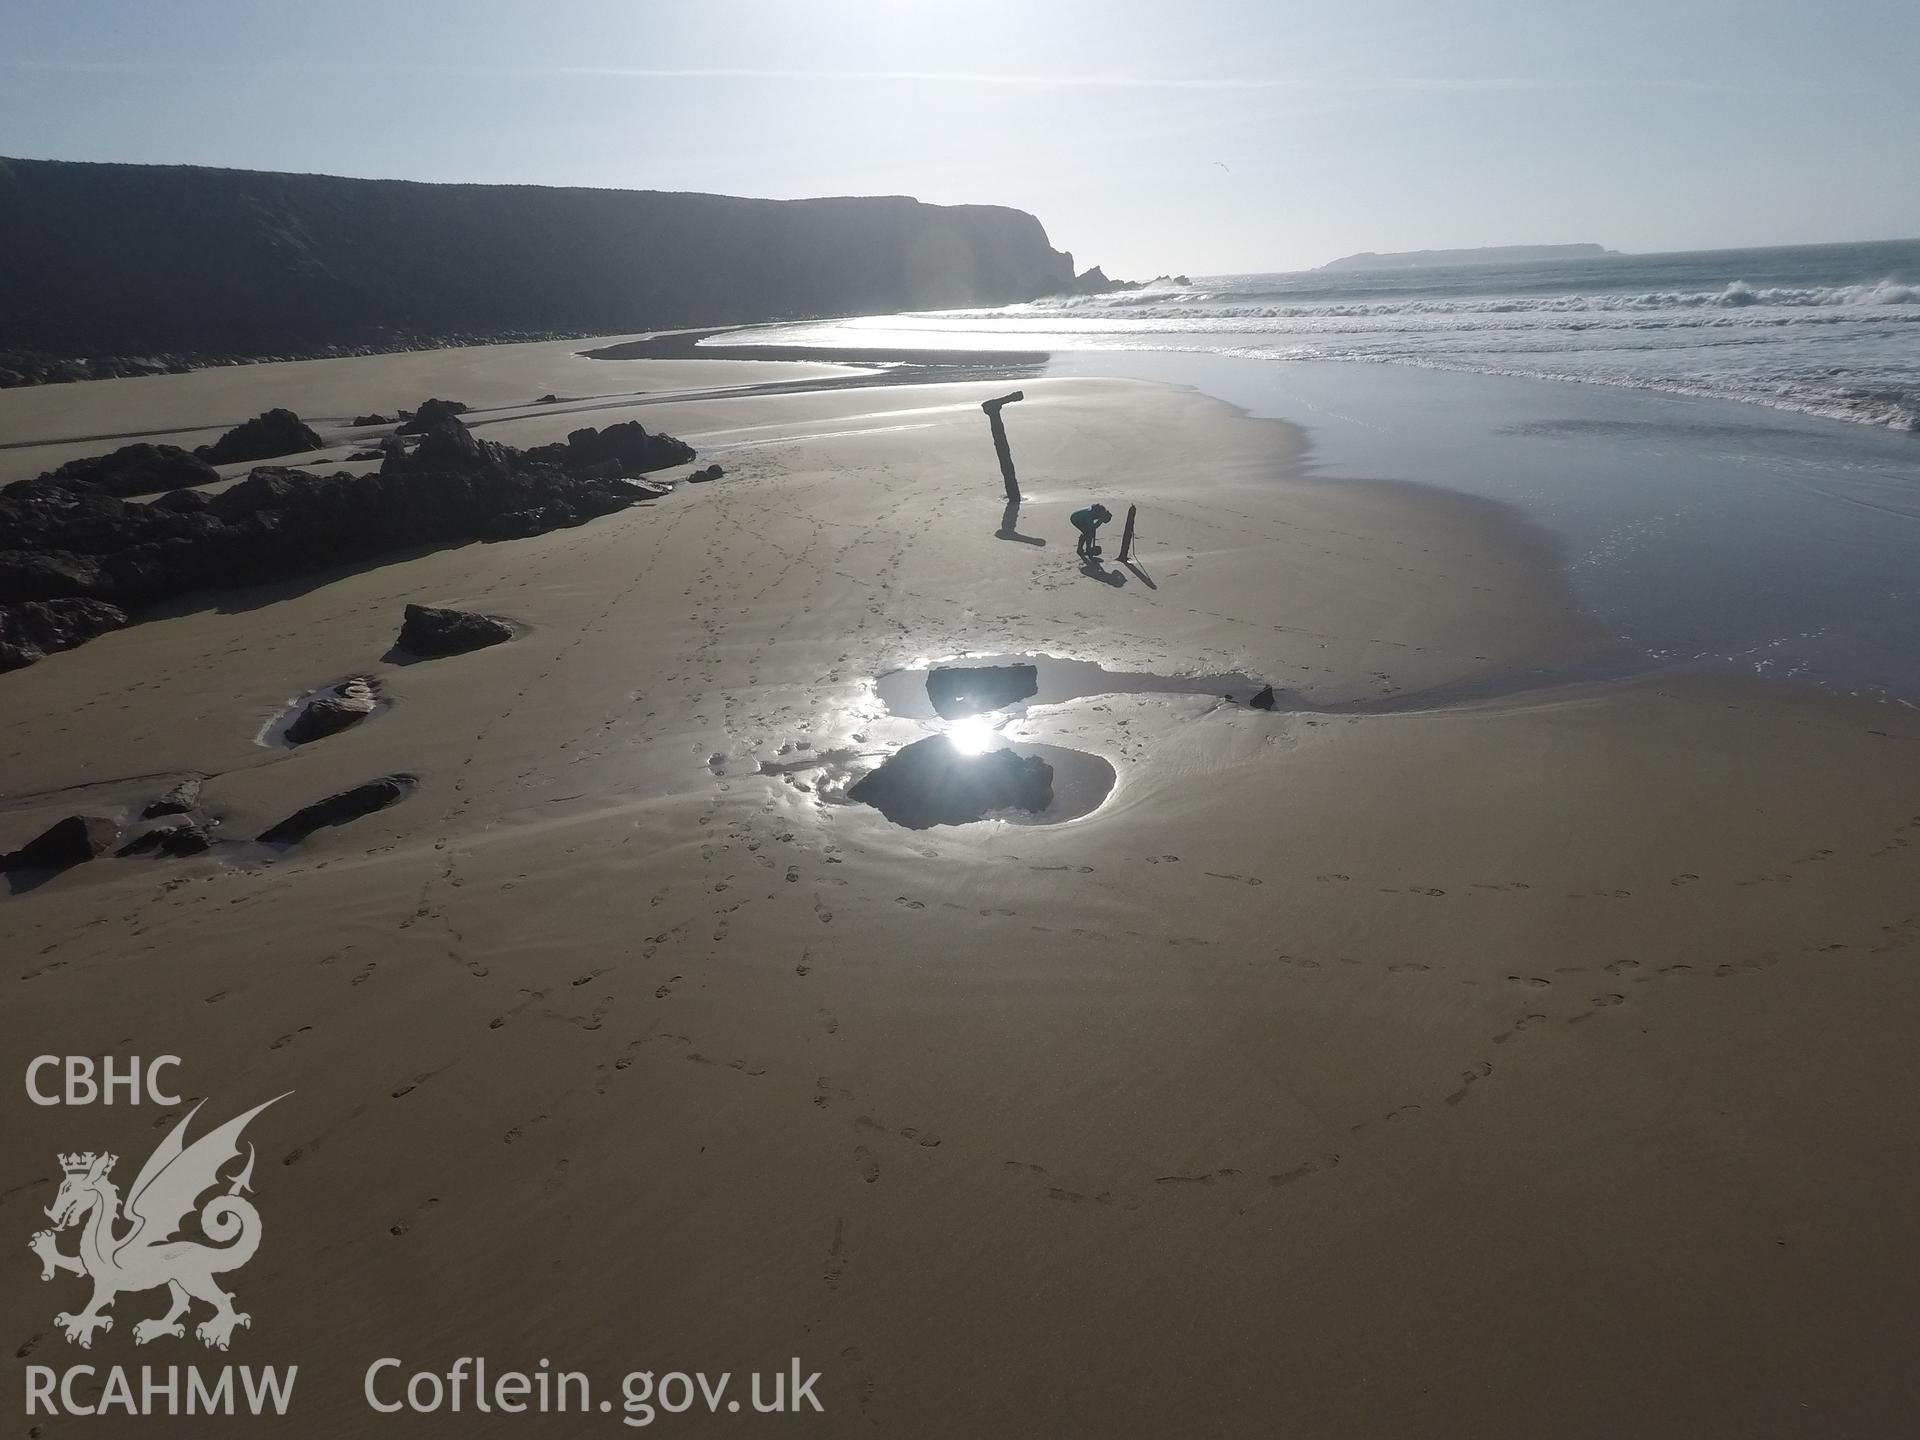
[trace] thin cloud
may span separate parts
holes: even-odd
[[[1117,72],[1060,73],[894,70],[851,70],[732,67],[520,66],[439,66],[385,61],[225,63],[124,60],[51,60],[11,57],[0,59],[0,69],[21,71],[145,73],[191,70],[244,73],[274,70],[319,73],[435,73],[468,77],[539,79],[625,79],[671,81],[743,80],[818,84],[899,83],[1061,90],[1071,89],[1183,92],[1239,92],[1360,93],[1379,92],[1494,93],[1626,89],[1719,93],[1761,93],[1758,88],[1705,80],[1620,76],[1591,80],[1513,76],[1360,76],[1346,77],[1154,76]],[[1764,93],[1780,93],[1776,85]]]

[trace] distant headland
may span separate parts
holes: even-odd
[[[1444,249],[1381,253],[1363,252],[1342,257],[1317,268],[1323,271],[1391,270],[1434,267],[1492,265],[1541,261],[1594,259],[1621,254],[1594,243],[1553,245],[1512,245],[1457,249]]]

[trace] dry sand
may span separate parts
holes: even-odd
[[[182,1086],[215,1120],[292,1089],[253,1126],[264,1246],[234,1285],[254,1319],[227,1360],[301,1366],[289,1435],[611,1434],[619,1416],[373,1416],[360,1393],[371,1360],[581,1369],[612,1397],[623,1371],[818,1369],[822,1418],[661,1416],[664,1432],[936,1436],[1863,1436],[1901,1433],[1920,1399],[1911,1356],[1917,1211],[1913,1019],[1920,996],[1920,715],[1767,685],[1666,674],[1607,680],[1623,660],[1572,605],[1551,544],[1493,505],[1412,487],[1301,480],[1299,434],[1176,389],[1038,381],[1006,416],[1029,499],[1008,542],[980,401],[989,384],[696,400],[596,412],[690,437],[728,476],[583,528],[210,597],[0,680],[0,842],[17,843],[66,812],[132,807],[192,772],[233,837],[341,786],[403,768],[424,778],[408,801],[275,857],[102,861],[0,902],[9,1070],[38,1053],[182,1055]],[[905,723],[878,717],[871,677],[925,656],[1036,650],[1165,674],[1238,669],[1305,698],[1270,715],[1196,696],[1104,696],[1033,713],[1015,732],[1100,753],[1120,772],[1112,799],[1078,823],[905,831],[823,796],[810,753],[873,750]],[[413,404],[427,392],[503,407],[538,394],[683,390],[705,362],[585,362],[521,346],[68,387],[0,396],[8,440],[224,424],[275,402],[318,415]],[[112,1147],[137,1166],[172,1114],[32,1108],[12,1082],[0,1229],[18,1242],[1,1331],[32,1364],[217,1362],[183,1342],[130,1343],[159,1295],[124,1297],[119,1327],[83,1358],[49,1321],[83,1297],[71,1276],[44,1287],[24,1246],[57,1182],[56,1151]],[[288,753],[253,738],[290,696],[371,669],[395,703],[355,731]],[[407,601],[478,607],[526,625],[510,646],[410,666],[382,662]],[[1066,514],[1091,498],[1142,506],[1142,569],[1105,584],[1077,569]],[[562,406],[484,432],[535,444],[584,421]]]

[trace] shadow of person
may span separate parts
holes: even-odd
[[[1109,569],[1097,557],[1087,556],[1082,559],[1080,573],[1112,587],[1120,587],[1126,583],[1126,577]]]
[[[1157,585],[1151,578],[1140,563],[1131,559],[1126,559],[1121,562],[1138,579],[1151,590],[1157,590]]]
[[[1020,534],[1017,529],[1019,513],[1022,501],[1016,498],[1008,501],[1003,514],[1000,527],[995,533],[995,537],[1002,540],[1044,547],[1048,543],[1044,538]]]

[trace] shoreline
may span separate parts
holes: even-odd
[[[1552,536],[1497,502],[1432,487],[1319,476],[1300,430],[1161,383],[1040,377],[1006,419],[1027,499],[1009,525],[980,404],[986,381],[757,395],[692,383],[771,376],[637,361],[629,417],[721,457],[726,476],[570,530],[403,555],[281,586],[213,594],[0,679],[15,718],[0,741],[0,849],[81,806],[122,813],[194,773],[208,814],[239,836],[372,775],[417,776],[400,802],[270,856],[100,859],[0,901],[6,1054],[180,1055],[179,1088],[224,1115],[290,1090],[249,1132],[266,1235],[235,1356],[301,1364],[304,1429],[365,1428],[359,1378],[379,1355],[514,1355],[532,1325],[557,1363],[597,1376],[668,1362],[745,1372],[793,1355],[821,1376],[822,1432],[965,1436],[1064,1428],[1119,1437],[1271,1429],[1276,1405],[1316,1434],[1526,1433],[1543,1413],[1581,1416],[1580,1433],[1791,1433],[1803,1412],[1829,1431],[1886,1433],[1908,1413],[1903,1274],[1920,1151],[1886,1126],[1884,1099],[1920,1081],[1905,1017],[1919,1003],[1920,715],[1756,680],[1666,672],[1414,709],[1417,696],[1612,649],[1576,605]],[[1065,824],[899,827],[839,794],[831,775],[930,732],[880,703],[874,677],[931,655],[1073,654],[1125,672],[1248,675],[1307,702],[1269,712],[1191,692],[1094,694],[1028,710],[1006,738],[1097,756],[1117,777],[1100,807]],[[493,406],[484,433],[523,447],[563,437],[579,413],[523,403],[592,363],[529,346],[514,363],[311,371],[278,401],[320,417],[440,395]],[[41,1110],[14,1089],[3,1113],[24,1168],[0,1215],[23,1238],[41,1224],[54,1157],[79,1145],[140,1157],[162,1133],[142,1110]],[[388,707],[348,731],[290,751],[257,746],[260,721],[328,678],[373,671]],[[510,643],[404,667],[383,661],[406,603],[461,606],[514,621]],[[1142,506],[1138,570],[1077,564],[1067,516],[1093,494]],[[0,1305],[48,1365],[79,1356],[46,1321],[71,1291],[22,1283]],[[201,418],[263,397],[216,385],[147,410]],[[1284,1397],[1239,1383],[1275,1353],[1289,1355]]]

